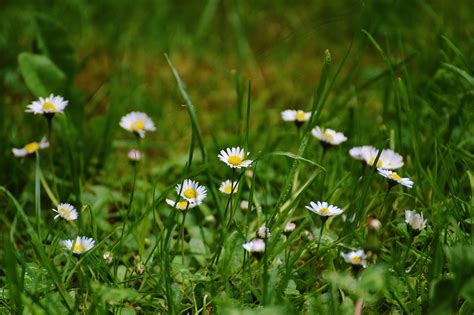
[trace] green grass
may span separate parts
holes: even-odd
[[[257,3],[238,1],[142,1],[83,1],[10,1],[1,5],[0,36],[0,222],[0,314],[40,314],[163,314],[354,314],[359,306],[364,314],[472,314],[474,310],[474,255],[473,246],[474,146],[474,30],[469,1],[341,1],[310,4],[306,1],[265,1]],[[405,164],[398,173],[415,181],[412,189],[395,186],[391,190],[377,171],[350,157],[347,150],[360,144],[392,149],[403,155]],[[48,135],[47,119],[25,112],[26,106],[39,97],[58,93],[70,102],[64,113],[54,116],[49,146],[35,157],[15,158],[11,150]],[[200,206],[184,211],[173,210],[164,200],[177,200],[175,186],[186,178],[198,180],[209,192]],[[118,126],[121,117],[131,111],[145,111],[158,128],[140,141]],[[233,171],[216,157],[220,150],[238,145],[250,153],[252,175],[241,168]],[[343,132],[349,140],[326,150],[310,133],[316,124]],[[272,235],[264,240],[267,248],[260,259],[248,254],[241,245],[255,238],[259,226],[269,226]],[[78,256],[64,249],[60,241],[81,235],[95,239],[94,249]],[[325,220],[304,208],[311,201],[326,201],[344,210],[344,215]],[[311,120],[299,129],[281,119],[280,111],[291,108],[313,112]],[[415,235],[405,222],[404,210],[423,212],[428,228]],[[78,221],[53,220],[57,202],[72,203],[79,212]],[[353,268],[340,254],[363,248],[369,255],[367,268]],[[226,179],[239,180],[239,188],[229,196],[219,192],[219,184]],[[138,147],[145,156],[136,166],[128,162],[127,151]],[[377,232],[368,228],[367,218],[376,216],[383,225]],[[296,222],[296,231],[285,237],[282,231],[288,221]],[[114,256],[109,264],[102,256],[107,250]],[[243,200],[251,201],[247,210],[240,209]]]

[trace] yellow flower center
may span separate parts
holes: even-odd
[[[193,199],[196,198],[198,194],[197,191],[191,188],[190,188],[183,190],[183,195],[187,198]]]
[[[326,131],[323,133],[323,137],[326,138],[331,141],[334,140],[334,136],[330,133]]]
[[[24,148],[27,152],[28,153],[32,153],[38,151],[39,147],[39,143],[37,142],[31,142],[33,143],[26,144],[24,147]]]
[[[74,251],[79,252],[85,251],[84,250],[85,248],[83,244],[79,243],[76,243],[74,246]]]
[[[132,124],[131,128],[132,130],[137,132],[143,130],[145,126],[144,122],[140,120],[137,120],[136,122]]]
[[[351,258],[351,262],[355,264],[360,264],[362,262],[362,258],[360,256],[356,256]]]
[[[241,164],[242,162],[242,158],[238,156],[234,155],[228,158],[228,163],[233,164],[231,165],[236,165],[236,166]]]
[[[388,177],[393,180],[397,181],[401,180],[401,178],[398,174],[394,173],[390,174],[389,173]]]
[[[320,209],[320,212],[324,214],[327,214],[331,211],[326,207],[324,207]]]
[[[42,106],[43,111],[44,110],[51,111],[56,111],[56,107],[50,102],[45,102]]]
[[[379,157],[379,159],[376,166],[378,168],[382,167],[383,163],[383,162]],[[369,161],[368,165],[369,163],[369,165],[373,165],[374,161],[375,161],[375,157],[372,157]]]
[[[301,111],[297,111],[296,115],[295,116],[296,120],[300,121],[304,121],[306,117],[306,116],[305,112]]]
[[[188,202],[186,201],[181,201],[179,202],[175,205],[179,208],[185,208],[188,204]]]
[[[225,187],[224,190],[225,192],[230,194],[232,191],[232,187],[233,186],[229,185]]]
[[[60,208],[59,211],[62,215],[69,216],[71,215],[71,212],[68,210],[64,208]]]

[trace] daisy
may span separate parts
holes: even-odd
[[[260,239],[254,239],[242,245],[245,250],[251,254],[259,258],[262,256],[265,250],[265,244],[264,240]]]
[[[330,205],[326,202],[321,202],[319,201],[316,203],[312,201],[311,200],[310,205],[306,206],[307,209],[321,216],[326,217],[339,215],[343,213],[343,210],[335,206],[331,205]]]
[[[106,264],[110,264],[111,263],[113,259],[113,255],[110,251],[106,251],[105,253],[104,251],[103,258]]]
[[[377,169],[377,170],[380,175],[388,179],[390,185],[395,185],[396,183],[400,184],[409,188],[412,188],[414,183],[411,179],[407,178],[403,178],[396,173],[389,170],[381,169]]]
[[[423,213],[418,213],[414,211],[410,210],[406,210],[405,213],[405,222],[414,230],[420,232],[427,227],[426,226],[427,221],[423,217]]]
[[[77,219],[78,218],[78,214],[74,207],[70,204],[66,203],[62,203],[58,204],[57,209],[51,209],[58,214],[53,218],[56,219],[60,217],[66,220],[67,221],[72,221]]]
[[[95,242],[93,238],[89,238],[84,236],[78,236],[75,241],[73,240],[66,240],[62,241],[63,246],[68,250],[72,250],[74,254],[81,254],[86,252],[93,248],[95,244]]]
[[[52,115],[56,113],[63,113],[64,109],[68,105],[68,101],[64,100],[61,96],[55,96],[51,93],[50,96],[44,99],[45,98],[40,97],[38,101],[34,101],[34,102],[27,106],[26,112],[31,112],[35,114]]]
[[[197,204],[193,202],[190,202],[186,200],[179,201],[177,202],[171,199],[166,199],[166,203],[172,207],[174,207],[179,210],[184,210],[194,208]]]
[[[135,163],[140,161],[142,156],[141,157],[141,152],[138,150],[133,149],[128,152],[128,157],[130,162]]]
[[[191,180],[189,179],[185,179],[182,185],[180,184],[177,185],[176,188],[177,193],[191,203],[195,203],[198,206],[207,195],[207,191],[205,187],[201,185],[196,181]]]
[[[369,146],[367,145],[365,146],[354,147],[349,150],[349,152],[350,156],[358,160],[364,160],[364,155],[366,151],[369,151],[376,150],[373,146]],[[380,162],[380,159],[379,160]]]
[[[249,206],[249,201],[245,200],[242,200],[240,204],[241,211],[242,210],[248,210]]]
[[[225,194],[230,194],[237,191],[238,186],[238,182],[229,180],[227,180],[221,183],[219,190],[220,191]]]
[[[367,257],[364,251],[365,250],[359,249],[361,250],[354,251],[347,253],[341,253],[341,254],[344,259],[346,263],[349,263],[353,265],[359,265],[363,267],[367,267]]]
[[[311,116],[311,112],[305,112],[301,110],[283,110],[285,111],[281,112],[281,116],[283,121],[292,121],[295,123],[297,127],[299,127],[305,122],[309,120]]]
[[[295,230],[296,226],[296,224],[292,222],[290,222],[286,224],[284,228],[284,232],[283,233],[288,236]]]
[[[257,237],[263,239],[271,237],[271,234],[269,229],[265,226],[261,226],[258,230],[257,233]]]
[[[37,152],[41,149],[44,149],[49,147],[49,143],[47,139],[43,138],[39,143],[37,142],[32,142],[27,144],[22,148],[13,148],[12,151],[15,157],[23,157],[27,155],[33,154]]]
[[[311,134],[316,138],[323,142],[323,144],[325,144],[338,145],[347,140],[347,136],[346,138],[343,133],[334,131],[334,130],[327,128],[321,128],[317,125],[316,127],[312,129]]]
[[[147,114],[142,112],[130,112],[130,113],[122,117],[119,124],[123,129],[127,130],[136,134],[142,138],[145,136],[146,131],[154,131],[156,130],[155,126],[153,122]]]
[[[391,170],[401,168],[404,164],[403,157],[399,154],[390,149],[383,149],[377,162],[376,168],[388,169]],[[372,166],[374,163],[378,154],[378,150],[373,147],[367,146],[362,152],[363,158],[368,165]]]
[[[218,158],[223,162],[226,163],[229,167],[234,168],[240,168],[244,167],[245,168],[249,166],[253,161],[251,160],[244,160],[245,158],[249,153],[245,154],[245,151],[239,147],[234,147],[232,148],[228,148],[225,150],[221,150],[219,156],[218,154]]]

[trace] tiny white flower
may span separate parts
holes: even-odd
[[[338,145],[347,140],[347,138],[343,133],[334,131],[334,130],[327,128],[321,128],[317,125],[316,127],[312,129],[311,134],[316,138],[324,143],[327,143],[333,145]]]
[[[271,234],[269,229],[265,226],[260,226],[257,232],[257,237],[261,238],[262,239],[271,237],[272,234]]]
[[[399,154],[390,149],[383,149],[377,162],[376,168],[378,168],[391,170],[401,168],[404,164],[403,157]],[[379,151],[375,148],[370,146],[366,146],[362,152],[363,158],[368,165],[371,166],[373,165],[375,161]]]
[[[146,113],[140,112],[131,112],[121,118],[119,125],[124,129],[134,133],[138,135],[142,138],[144,137],[147,131],[155,131],[156,129],[154,124],[150,117]]]
[[[93,238],[89,238],[84,236],[78,236],[75,241],[73,240],[65,240],[62,242],[64,247],[68,250],[72,250],[74,254],[81,254],[86,252],[93,248],[95,244],[95,242]]]
[[[128,157],[131,162],[136,162],[140,161],[142,156],[140,151],[135,149],[130,149],[128,153]]]
[[[106,251],[105,253],[104,251],[103,258],[106,264],[110,264],[112,262],[113,258],[113,256],[111,252],[110,251]]]
[[[172,207],[174,207],[179,210],[184,210],[193,208],[197,206],[197,204],[193,202],[190,202],[186,200],[179,201],[177,202],[174,200],[170,199],[166,199],[166,203]]]
[[[78,213],[74,207],[71,204],[67,203],[62,203],[58,204],[57,209],[51,209],[58,214],[53,218],[56,219],[60,217],[68,221],[72,221],[77,219],[78,217]]]
[[[364,160],[364,156],[367,155],[366,151],[373,152],[371,151],[376,150],[373,146],[369,146],[367,145],[365,146],[354,147],[349,150],[349,152],[350,156],[358,160]]]
[[[345,262],[349,263],[353,265],[361,265],[362,267],[366,267],[367,265],[367,257],[364,251],[365,250],[359,249],[361,250],[354,251],[347,253],[341,253],[342,257],[344,258]]]
[[[250,253],[263,253],[265,250],[265,244],[264,240],[260,239],[255,239],[243,244],[243,248]]]
[[[176,192],[181,196],[191,203],[195,203],[197,205],[201,204],[203,200],[207,195],[207,191],[205,187],[201,185],[196,181],[189,179],[185,179],[182,185],[178,184],[176,187]]]
[[[405,221],[412,229],[417,231],[421,231],[426,228],[427,221],[423,217],[423,213],[418,213],[414,211],[410,210],[406,210],[405,213]]]
[[[367,220],[367,224],[368,228],[372,230],[377,231],[382,227],[382,223],[378,219],[373,217],[369,217]]]
[[[331,205],[330,205],[326,202],[321,202],[319,201],[316,203],[312,201],[311,200],[310,205],[306,206],[307,209],[315,213],[324,217],[334,216],[339,215],[343,213],[343,210],[335,206]]]
[[[299,126],[310,119],[311,115],[311,112],[305,112],[301,110],[285,110],[281,112],[281,114],[282,120],[287,121],[291,121],[295,122],[296,125]]]
[[[242,200],[240,204],[240,208],[243,210],[248,210],[249,206],[249,201],[245,200]]]
[[[225,194],[229,194],[234,193],[237,191],[238,186],[238,182],[229,180],[227,180],[221,183],[219,190],[220,191]]]
[[[292,222],[290,222],[286,224],[284,228],[284,234],[286,235],[290,235],[295,229],[296,228],[296,224]]]
[[[226,163],[229,167],[234,168],[240,168],[244,167],[245,168],[249,166],[254,161],[250,160],[245,160],[246,156],[245,151],[239,147],[231,147],[233,148],[228,148],[225,150],[221,150],[219,156],[218,154],[218,158],[223,162]]]
[[[414,183],[411,179],[407,178],[403,178],[396,173],[389,170],[381,169],[377,169],[378,173],[389,180],[389,183],[393,183],[391,184],[397,183],[409,188],[412,188]]]
[[[40,97],[38,101],[34,101],[34,102],[27,106],[26,112],[31,112],[37,114],[53,115],[56,113],[63,113],[64,109],[68,105],[68,101],[64,100],[61,96],[55,96],[51,93],[50,96],[46,98]]]
[[[32,142],[27,144],[22,148],[13,148],[12,151],[15,157],[23,157],[27,155],[33,154],[37,152],[41,149],[44,149],[49,147],[49,143],[47,139],[43,138],[39,143],[37,142]]]

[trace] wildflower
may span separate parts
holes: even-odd
[[[346,138],[343,133],[334,131],[334,130],[327,128],[321,128],[317,125],[316,127],[312,129],[311,134],[316,138],[320,140],[323,144],[338,145],[347,140],[347,136]]]
[[[43,138],[39,143],[37,142],[32,142],[27,144],[22,148],[18,149],[13,147],[12,151],[15,157],[23,157],[27,155],[33,154],[37,152],[41,149],[44,149],[49,147],[49,143],[47,139]]]
[[[261,226],[258,230],[257,233],[257,237],[263,239],[271,237],[271,234],[269,229],[265,226]]]
[[[106,251],[105,253],[104,251],[103,258],[106,264],[110,264],[112,262],[113,258],[113,256],[111,252],[110,251]]]
[[[228,148],[225,150],[221,150],[219,156],[218,154],[218,158],[223,162],[226,163],[229,167],[234,168],[240,168],[244,167],[245,168],[249,166],[253,161],[251,160],[244,160],[245,158],[249,153],[245,154],[245,151],[239,147],[234,147],[232,148]]]
[[[258,258],[261,258],[265,250],[265,244],[264,240],[260,239],[255,239],[243,244],[243,248],[248,252]]]
[[[227,180],[221,183],[219,190],[220,191],[225,194],[230,194],[236,192],[238,187],[238,182],[229,180]]]
[[[68,221],[72,221],[77,219],[78,218],[78,214],[74,207],[70,204],[66,203],[62,203],[58,204],[57,209],[51,209],[58,214],[53,218],[56,219],[60,217]]]
[[[414,211],[410,210],[406,210],[405,213],[405,222],[414,230],[418,232],[420,232],[426,228],[426,224],[427,222],[428,221],[423,218],[423,213],[418,213]]]
[[[186,200],[179,201],[177,202],[173,200],[169,199],[166,199],[166,203],[172,207],[174,207],[179,210],[184,210],[193,208],[198,205],[197,204],[193,202],[190,202]]]
[[[242,210],[248,210],[249,206],[249,201],[245,200],[242,200],[240,204],[241,211]]]
[[[378,168],[391,170],[400,168],[404,165],[403,158],[401,155],[389,149],[383,149],[377,162],[376,168]],[[378,150],[373,147],[367,146],[362,152],[363,158],[368,165],[372,166],[374,163],[378,154]]]
[[[359,265],[363,267],[367,267],[367,257],[364,251],[365,250],[359,249],[361,250],[354,251],[347,253],[341,253],[341,254],[344,259],[346,263],[349,263],[353,265]]]
[[[95,243],[94,239],[83,236],[78,236],[75,241],[73,240],[65,240],[62,242],[64,247],[68,250],[72,250],[74,254],[82,254],[88,251],[94,247]]]
[[[373,217],[368,217],[367,221],[367,225],[370,230],[378,231],[382,226],[382,223],[377,219]]]
[[[306,230],[303,231],[303,235],[305,239],[305,240],[310,242],[314,240],[314,236],[310,231]]]
[[[130,162],[135,163],[139,162],[141,159],[142,158],[141,153],[139,150],[133,149],[128,152],[128,157]]]
[[[154,124],[150,117],[146,113],[140,112],[130,112],[130,113],[122,117],[119,124],[124,129],[134,133],[142,138],[145,136],[146,131],[155,131],[156,129]]]
[[[349,152],[350,156],[358,160],[364,160],[365,152],[372,152],[373,150],[377,151],[376,150],[373,146],[369,146],[367,145],[365,146],[354,147],[349,150]]]
[[[135,268],[135,272],[139,275],[142,275],[145,271],[145,265],[144,267],[143,262],[142,264],[141,262],[137,264]]]
[[[180,184],[177,185],[176,190],[178,194],[191,203],[195,203],[197,205],[201,204],[203,199],[207,196],[207,191],[205,187],[201,185],[196,181],[194,181],[189,179],[185,179],[182,185]]]
[[[389,170],[379,169],[377,169],[378,173],[389,180],[389,185],[394,185],[398,183],[409,188],[413,188],[413,182],[411,179],[407,178],[403,178],[396,173]]]
[[[292,121],[297,125],[295,126],[299,127],[305,122],[309,120],[311,116],[311,112],[305,112],[301,110],[286,110],[282,112],[281,111],[281,116],[284,121]]]
[[[311,200],[310,205],[306,206],[307,209],[321,216],[326,217],[334,216],[339,215],[343,213],[343,210],[335,206],[331,205],[330,205],[326,202],[321,202],[319,201],[316,203],[312,201]]]
[[[289,236],[295,229],[296,228],[296,224],[292,222],[290,222],[286,224],[284,228],[284,234],[287,236]]]
[[[56,113],[63,113],[64,109],[68,105],[68,101],[64,100],[61,96],[55,96],[51,93],[50,96],[44,99],[45,98],[40,97],[38,101],[34,101],[34,102],[27,106],[26,112],[31,112],[35,114],[42,114],[51,119]]]

